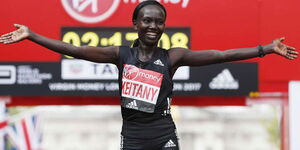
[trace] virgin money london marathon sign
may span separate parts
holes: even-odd
[[[62,65],[63,63],[48,62],[30,63],[25,62],[9,63],[0,63],[0,95],[5,96],[9,95],[14,96],[115,96],[119,94],[118,91],[117,72],[115,66],[108,64],[98,64],[81,60],[71,60],[77,62],[70,65]],[[257,63],[226,63],[202,67],[184,67],[180,68],[174,77],[174,86],[173,90],[175,96],[247,96],[249,92],[258,90]],[[153,94],[158,88],[156,83],[149,82],[149,86],[153,87],[152,92]],[[94,71],[95,75],[84,76],[81,74],[87,74]],[[85,71],[86,65],[93,66]],[[155,99],[155,94],[154,96],[149,98]],[[122,93],[126,96],[126,91]],[[70,76],[69,74],[74,74],[74,76]]]

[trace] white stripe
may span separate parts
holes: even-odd
[[[6,70],[0,70],[0,76],[9,76],[10,74],[10,72]]]
[[[20,150],[27,150],[25,139],[25,136],[23,130],[22,124],[21,123],[21,119],[18,123],[17,121],[15,128],[16,126],[16,131],[18,142],[18,144],[20,148]]]

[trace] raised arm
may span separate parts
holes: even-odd
[[[270,44],[264,46],[260,46],[251,48],[242,48],[223,51],[215,50],[211,50],[193,51],[186,49],[180,48],[176,48],[170,49],[169,53],[173,70],[175,72],[177,68],[181,66],[199,66],[212,64],[226,62],[235,61],[253,58],[256,57],[262,57],[265,55],[274,53],[284,57],[291,60],[296,59],[298,55],[298,53],[299,52],[295,51],[295,48],[288,46],[282,43],[284,40],[284,38],[280,38],[275,40]]]
[[[75,57],[76,58],[83,59],[95,62],[106,63],[112,63],[116,64],[118,60],[119,51],[119,47],[95,47],[87,46],[77,47],[72,45],[58,40],[54,40],[43,36],[33,32],[27,27],[23,25],[15,24],[16,30],[7,34],[2,35],[0,38],[0,43],[9,44],[15,43],[27,39],[38,44],[51,50],[59,53]]]

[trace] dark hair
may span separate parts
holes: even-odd
[[[132,20],[132,22],[135,22],[141,9],[144,7],[148,5],[155,5],[159,7],[164,11],[165,17],[165,18],[167,17],[167,13],[165,7],[161,4],[158,2],[154,0],[148,0],[144,1],[138,4],[135,9],[133,13]],[[139,44],[138,39],[136,39],[133,44],[133,47],[137,47]]]
[[[148,0],[144,1],[138,4],[135,9],[133,13],[132,20],[133,23],[137,18],[140,10],[144,7],[148,5],[154,5],[158,6],[164,11],[165,17],[166,19],[167,14],[166,10],[164,6],[158,2],[154,0]]]

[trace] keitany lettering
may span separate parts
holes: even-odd
[[[123,81],[122,86],[122,95],[125,95],[140,98],[152,101],[154,100],[154,98],[158,91],[158,89],[142,84],[134,83],[126,81]]]

